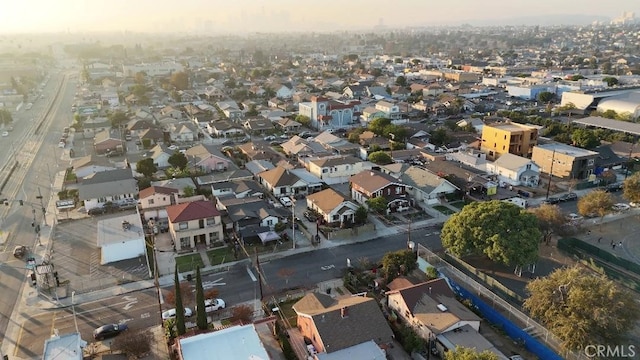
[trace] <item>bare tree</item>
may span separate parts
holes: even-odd
[[[137,358],[139,358],[151,351],[151,344],[152,338],[151,334],[146,331],[141,331],[136,333],[123,335],[116,337],[113,343],[112,347],[123,352],[128,355]]]
[[[244,324],[252,323],[253,314],[253,310],[250,306],[246,305],[239,305],[234,307],[233,306],[231,313],[232,313],[231,320],[233,322],[240,321]]]

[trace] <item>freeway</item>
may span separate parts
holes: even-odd
[[[16,303],[26,279],[25,263],[12,257],[12,252],[14,245],[27,245],[33,248],[37,247],[38,241],[32,223],[47,226],[44,222],[42,208],[51,196],[51,175],[65,167],[60,161],[61,151],[57,146],[63,128],[71,122],[69,107],[73,100],[75,87],[73,83],[69,82],[65,74],[52,74],[50,83],[57,92],[39,101],[44,102],[50,99],[49,107],[42,109],[42,117],[31,122],[24,133],[14,132],[15,136],[20,136],[16,149],[16,159],[19,164],[2,193],[2,197],[9,199],[9,206],[0,208],[0,216],[3,233],[7,235],[0,254],[0,285],[4,290],[0,295],[0,337],[7,341],[6,332]],[[22,199],[24,206],[17,204]],[[30,111],[37,110],[35,105]],[[41,194],[42,199],[35,198]]]

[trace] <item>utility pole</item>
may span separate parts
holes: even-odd
[[[46,219],[46,210],[44,206],[43,196],[42,196],[40,187],[38,187],[38,195],[36,198],[40,200],[41,207],[43,216],[44,226],[48,226]]]
[[[292,222],[292,230],[293,234],[292,239],[292,249],[295,249],[296,247],[296,227],[297,225],[295,221],[295,201],[292,195],[291,200]]]
[[[550,198],[549,197],[550,189],[551,185],[553,168],[555,156],[555,150],[554,148],[552,155],[551,163],[550,167],[549,176],[546,194],[546,199]]]
[[[254,248],[254,250],[256,257],[256,266],[258,275],[258,279],[260,296],[260,300],[262,303],[263,297],[262,277],[259,259],[259,256],[257,252],[257,248]]]
[[[157,255],[157,251],[155,234],[155,230],[152,226],[151,231],[151,236],[153,248],[154,262],[154,284],[156,288],[157,292],[157,298],[160,316],[162,317],[162,312],[161,296],[162,296],[160,287],[159,282],[158,268]]]
[[[636,135],[633,139],[633,140],[630,145],[628,161],[627,166],[627,168],[625,172],[625,180],[626,180],[628,175],[630,172],[632,167],[634,167],[634,164],[632,156],[633,152],[633,147],[638,138]]]

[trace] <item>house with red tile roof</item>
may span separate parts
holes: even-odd
[[[168,206],[166,209],[169,221],[169,232],[174,242],[177,251],[196,248],[197,245],[209,246],[216,242],[223,241],[223,227],[220,213],[212,202],[207,200],[195,201]]]

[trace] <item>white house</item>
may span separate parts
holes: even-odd
[[[347,183],[350,177],[364,170],[370,169],[375,165],[370,162],[361,160],[351,155],[334,155],[310,160],[306,163],[310,173],[321,179],[327,184]]]
[[[145,235],[140,217],[138,213],[134,214],[106,219],[98,221],[97,228],[97,245],[101,250],[101,257],[100,264],[103,265],[123,260],[137,258],[146,254]]]
[[[275,85],[275,89],[273,89],[275,93],[277,98],[282,99],[289,99],[291,98],[293,94],[293,90],[288,87],[284,85]]]
[[[292,172],[289,170],[279,166],[278,166],[273,169],[265,171],[259,174],[258,175],[260,183],[264,186],[277,197],[301,195],[307,194],[308,190],[308,184]]]
[[[427,204],[437,204],[446,194],[450,194],[460,190],[455,185],[424,168],[414,166],[410,166],[401,174],[399,178],[404,184],[408,185],[407,192],[418,202],[422,201]]]
[[[540,167],[531,160],[523,157],[508,153],[507,153],[500,156],[497,160],[492,163],[487,163],[487,172],[491,174],[497,175],[500,182],[516,186],[519,185],[534,187],[538,186],[540,175]]]
[[[84,208],[88,211],[94,208],[102,207],[108,202],[117,203],[132,200],[138,195],[138,188],[136,179],[135,179],[130,168],[98,172],[84,179],[78,188],[79,192],[79,199],[84,202]]]
[[[209,246],[216,242],[223,240],[223,227],[220,213],[211,201],[203,200],[172,205],[166,208],[169,220],[169,232],[175,244],[177,251],[194,248],[200,244]]]
[[[306,200],[307,204],[307,208],[314,210],[322,217],[327,224],[337,224],[352,223],[354,220],[356,212],[359,206],[348,200],[343,195],[330,188],[321,191],[307,196]]]
[[[375,105],[376,109],[385,113],[387,118],[391,119],[395,119],[399,118],[401,114],[400,113],[399,106],[396,104],[386,101],[378,101]]]
[[[170,126],[170,137],[172,141],[177,142],[194,142],[197,138],[197,130],[192,123],[183,122]]]
[[[174,152],[174,151],[168,149],[168,147],[164,144],[156,144],[146,155],[147,158],[152,158],[154,163],[158,169],[162,169],[167,168],[171,166],[168,161],[170,157]],[[132,164],[136,168],[136,163]]]

